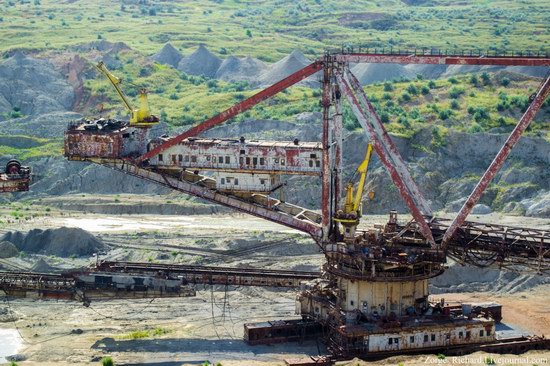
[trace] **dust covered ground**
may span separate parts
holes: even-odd
[[[268,346],[248,346],[242,340],[244,322],[295,318],[295,291],[247,287],[235,288],[198,286],[197,297],[187,298],[120,300],[93,302],[89,308],[75,302],[14,299],[10,301],[0,297],[0,328],[19,330],[23,338],[21,347],[16,351],[28,358],[19,365],[99,364],[102,357],[111,355],[118,364],[148,365],[155,364],[165,366],[188,364],[195,365],[208,361],[225,365],[282,365],[285,359],[326,353],[323,345],[316,341]],[[33,211],[45,213],[28,219],[14,219],[7,210],[0,212],[0,236],[9,231],[18,230],[25,232],[35,228],[79,227],[90,232],[109,247],[99,255],[105,259],[168,263],[179,263],[305,270],[318,270],[324,259],[313,241],[306,235],[269,222],[245,215],[224,213],[181,216],[159,215],[115,215],[53,209],[47,211],[36,205]],[[453,267],[448,272],[453,275],[432,284],[435,296],[451,301],[496,301],[503,304],[504,317],[503,334],[527,334],[550,335],[550,308],[548,294],[550,286],[546,280],[524,274],[516,275],[510,280],[509,275],[487,271],[472,275],[471,267]],[[59,270],[85,266],[94,262],[94,257],[60,257],[35,253],[0,260],[0,265],[9,270],[29,270],[40,260]],[[517,360],[499,355],[474,354],[461,359],[447,359],[447,364],[486,364],[487,356],[500,364],[546,364],[550,354],[532,352]],[[485,215],[470,219],[550,229],[550,220]],[[372,363],[353,361],[351,365],[364,364],[424,365],[438,362],[434,356],[403,356]],[[385,223],[386,216],[367,217],[367,222]],[[508,286],[514,279],[518,283],[512,288]]]

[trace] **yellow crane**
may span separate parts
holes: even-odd
[[[357,173],[361,176],[357,188],[354,194],[353,183],[349,182],[346,187],[346,195],[343,210],[338,210],[334,219],[342,224],[346,229],[346,234],[349,234],[352,227],[354,228],[358,225],[360,217],[362,216],[362,205],[361,203],[368,170],[368,166],[371,158],[373,148],[370,142],[367,147],[365,157],[364,159],[357,169]]]
[[[159,122],[159,118],[156,116],[151,114],[147,97],[147,93],[145,89],[140,89],[139,101],[140,99],[139,108],[135,109],[130,103],[125,95],[120,88],[122,80],[114,75],[109,71],[104,63],[101,60],[96,66],[99,71],[106,76],[113,86],[122,100],[126,108],[131,113],[130,126],[145,128],[151,127]]]

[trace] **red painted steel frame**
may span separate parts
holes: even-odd
[[[522,117],[508,138],[505,143],[492,162],[464,204],[451,225],[446,231],[443,238],[443,245],[445,248],[450,239],[451,240],[456,231],[464,222],[466,218],[480,198],[482,194],[504,163],[511,151],[542,105],[546,98],[550,93],[550,76],[542,84],[535,97]]]
[[[384,148],[383,141],[380,140],[370,123],[368,123],[368,118],[361,106],[351,87],[340,72],[336,72],[336,77],[339,85],[342,91],[347,97],[354,113],[357,117],[368,134],[373,145],[373,147],[383,165],[385,166],[390,176],[400,193],[405,203],[419,226],[421,234],[435,247],[435,242],[430,228],[415,202],[405,183],[390,160]]]
[[[339,62],[366,63],[387,63],[410,64],[434,64],[457,65],[490,65],[513,66],[550,66],[550,58],[542,57],[520,57],[522,56],[510,57],[471,56],[421,55],[400,55],[368,53],[352,53],[348,54],[337,54],[333,56],[335,61]]]
[[[312,75],[323,68],[323,62],[316,61],[311,64],[297,71],[286,78],[278,82],[250,97],[196,126],[173,138],[161,145],[144,154],[135,161],[139,162],[144,161],[158,154],[167,148],[175,145],[187,138],[195,136],[213,127],[218,125],[235,116],[251,108],[257,104],[267,99],[289,87]]]

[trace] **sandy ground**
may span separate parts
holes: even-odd
[[[248,346],[242,340],[244,322],[295,318],[295,292],[291,290],[278,291],[261,288],[211,288],[199,287],[197,297],[189,298],[96,302],[87,308],[78,303],[19,299],[8,302],[0,297],[0,307],[16,315],[17,321],[0,322],[0,329],[19,329],[24,339],[20,352],[29,358],[19,365],[99,364],[101,358],[108,355],[120,364],[148,365],[155,364],[165,366],[188,364],[195,365],[208,361],[224,365],[281,365],[284,359],[325,353],[323,345],[315,342],[269,346]],[[286,269],[318,269],[324,259],[312,241],[301,233],[251,216],[220,214],[216,215],[166,216],[145,215],[113,216],[51,210],[46,215],[24,220],[5,220],[1,231],[74,226],[91,231],[112,248],[103,258],[122,260],[214,264],[232,266],[244,265]],[[488,293],[441,294],[448,301],[496,301],[503,304],[505,325],[520,333],[550,335],[549,284],[523,292],[504,295]],[[507,224],[550,228],[550,220],[531,219],[490,215],[481,218]],[[436,363],[437,359],[426,356],[394,358],[372,364],[416,365]],[[46,257],[49,263],[65,268],[89,264],[94,258],[59,259]],[[26,268],[43,255],[31,255],[1,263]],[[521,358],[538,365],[547,364],[535,358],[549,358],[549,354],[529,353]],[[219,252],[230,250],[238,251],[260,245],[258,249],[243,255],[227,255]],[[472,357],[445,363],[478,365],[479,358]],[[365,221],[383,223],[387,216],[371,216]],[[139,338],[134,332],[143,332],[146,338]],[[499,360],[508,361],[499,355],[492,358]],[[350,364],[371,364],[355,361]],[[261,243],[272,243],[263,248]],[[482,355],[483,365],[487,355]]]

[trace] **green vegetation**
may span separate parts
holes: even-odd
[[[102,366],[115,366],[115,363],[111,357],[105,357],[101,360]]]
[[[139,339],[156,337],[160,337],[169,333],[173,331],[168,329],[159,327],[154,329],[149,329],[137,331],[134,331],[125,335],[121,336],[120,339],[134,339],[132,340]]]
[[[364,47],[407,48],[436,47],[444,49],[539,50],[548,47],[547,26],[548,2],[544,0],[527,0],[519,2],[504,0],[483,1],[469,0],[450,3],[444,0],[430,0],[423,6],[410,6],[404,1],[381,0],[376,2],[364,0],[352,2],[333,0],[300,1],[282,0],[263,2],[248,0],[203,0],[184,2],[153,0],[117,6],[109,0],[83,1],[63,3],[53,0],[43,0],[39,2],[23,1],[5,1],[1,7],[0,31],[4,35],[0,50],[20,48],[24,45],[46,49],[59,48],[100,39],[123,40],[135,49],[147,53],[155,53],[168,40],[187,53],[203,42],[220,54],[223,48],[228,54],[250,55],[274,62],[294,48],[301,48],[311,55],[320,55],[325,47],[338,48],[347,44]]]

